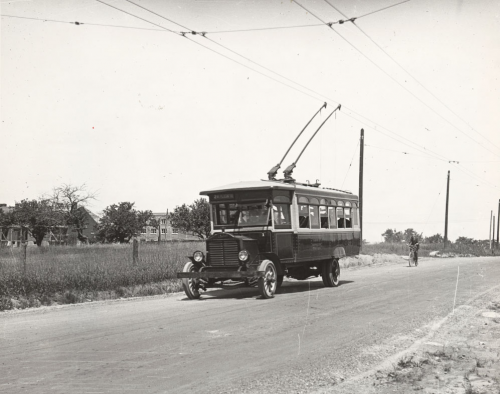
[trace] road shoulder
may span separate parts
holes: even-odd
[[[348,394],[353,393],[457,393],[500,393],[500,285],[481,295],[466,305],[462,305],[445,318],[426,327],[428,334],[406,350],[390,357],[371,370],[344,381],[324,392]],[[377,347],[380,352],[384,351],[383,347],[391,347],[395,343],[387,343]]]

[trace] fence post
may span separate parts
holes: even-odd
[[[25,240],[21,241],[21,259],[23,270],[23,275],[26,276],[26,272],[27,268],[26,266],[27,254],[27,242],[25,242],[23,241]]]
[[[138,261],[139,253],[139,243],[136,237],[133,240],[133,265],[137,265]]]

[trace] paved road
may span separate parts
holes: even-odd
[[[182,293],[174,296],[103,302],[0,314],[0,393],[115,393],[270,392],[308,392],[328,387],[375,366],[392,352],[408,346],[417,338],[426,334],[430,324],[449,314],[452,310],[500,284],[500,257],[423,260],[416,269],[400,265],[386,265],[342,272],[340,286],[336,288],[323,288],[321,280],[285,282],[281,294],[270,300],[259,300],[256,289],[207,292],[200,301],[187,301]],[[386,348],[388,341],[393,344],[393,349]]]

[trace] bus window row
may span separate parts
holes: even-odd
[[[358,225],[357,208],[355,207],[333,207],[299,204],[298,209],[299,228],[322,229],[335,229],[352,228]]]

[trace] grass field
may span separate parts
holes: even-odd
[[[27,249],[27,262],[25,276],[21,264],[20,248],[0,248],[0,310],[31,307],[43,305],[74,303],[95,300],[169,293],[181,290],[180,282],[176,277],[176,272],[180,271],[187,260],[186,256],[192,254],[195,250],[204,248],[204,243],[163,243],[159,245],[155,243],[140,244],[138,265],[133,264],[132,245],[97,245],[87,246],[31,247]]]
[[[124,297],[143,296],[171,293],[182,290],[181,283],[175,273],[180,271],[190,255],[196,250],[205,250],[204,242],[173,243],[141,243],[139,250],[139,262],[134,266],[132,255],[132,245],[107,245],[32,247],[27,248],[26,273],[21,263],[21,248],[0,247],[0,311],[16,308],[38,307],[42,305],[65,304]],[[379,262],[397,260],[395,256],[408,255],[408,247],[403,244],[391,244],[381,243],[364,245],[362,255],[372,255],[340,261],[343,268],[375,264]],[[449,251],[459,254],[486,255],[492,253],[482,248],[460,248],[452,247]],[[420,256],[428,256],[430,251],[442,249],[442,245],[421,245]]]

